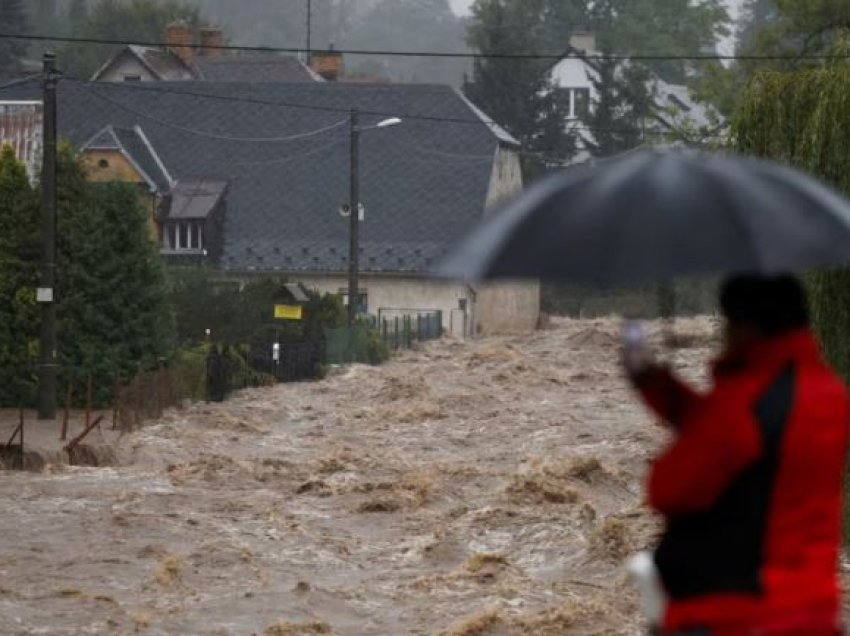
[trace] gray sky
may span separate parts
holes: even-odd
[[[459,15],[464,15],[468,14],[470,6],[473,0],[449,0],[454,11]],[[737,19],[740,10],[745,0],[726,0],[726,3],[730,10],[730,13],[733,20]],[[721,51],[724,53],[732,53],[735,46],[731,38],[721,43]]]
[[[454,11],[460,15],[468,14],[469,7],[472,3],[473,0],[449,0]],[[744,1],[745,0],[726,0],[727,4],[733,12],[733,19],[737,14],[737,13]]]

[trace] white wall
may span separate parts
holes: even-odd
[[[460,337],[473,334],[474,316],[474,292],[468,285],[456,282],[413,277],[376,276],[362,273],[359,280],[359,288],[367,294],[368,314],[377,316],[380,309],[402,309],[426,311],[443,311],[443,329]],[[326,276],[311,274],[298,275],[294,274],[288,278],[318,292],[336,294],[347,289],[348,281],[346,276]],[[466,301],[467,308],[466,312],[461,310],[461,300]]]
[[[516,151],[500,146],[497,150],[493,165],[488,193],[485,205],[485,214],[490,213],[502,203],[517,195],[522,191],[523,179],[520,158]]]
[[[562,60],[555,65],[552,70],[552,80],[555,85],[562,88],[586,88],[591,90],[591,99],[596,101],[597,95],[588,75],[588,66],[579,58],[571,57]]]
[[[127,55],[123,55],[105,71],[98,81],[107,82],[124,82],[124,75],[139,75],[142,81],[156,81],[157,78],[152,75],[147,68],[134,57]]]

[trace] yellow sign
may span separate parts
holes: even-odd
[[[301,320],[303,316],[303,309],[301,306],[287,305],[275,305],[275,319],[294,320]]]

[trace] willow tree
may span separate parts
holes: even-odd
[[[846,194],[850,194],[850,64],[842,61],[820,67],[794,72],[764,72],[755,76],[743,98],[733,123],[733,135],[737,149],[744,153],[773,159],[799,168],[829,183]],[[817,271],[809,276],[814,320],[827,356],[845,378],[850,380],[850,268]],[[848,263],[850,263],[850,246],[848,246]]]

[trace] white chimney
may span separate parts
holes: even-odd
[[[570,38],[570,45],[572,48],[589,55],[596,53],[596,38],[594,33],[575,33]]]

